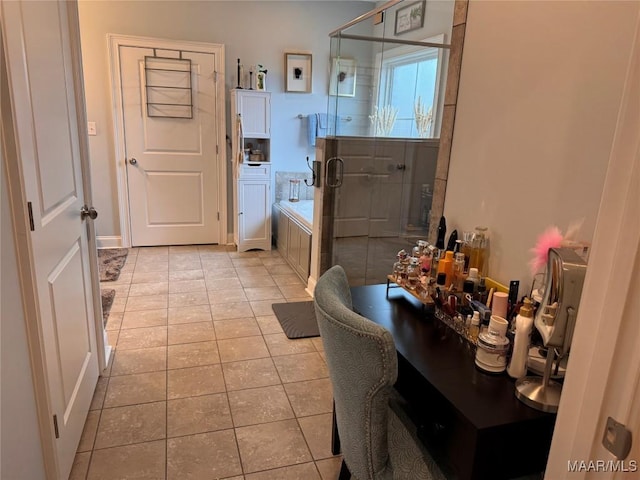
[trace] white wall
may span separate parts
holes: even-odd
[[[514,279],[521,280],[520,294],[527,294],[531,281],[528,265],[530,249],[547,226],[555,224],[564,230],[572,220],[585,219],[580,238],[590,241],[593,234],[632,42],[635,21],[640,2],[536,2],[530,1],[504,2],[482,1],[469,4],[458,101],[444,213],[449,229],[471,230],[477,225],[488,225],[491,235],[490,276],[505,282]]]
[[[308,145],[303,121],[297,118],[298,114],[326,112],[327,104],[329,61],[329,32],[372,8],[374,3],[359,1],[330,1],[278,2],[264,1],[223,2],[187,1],[80,1],[79,5],[88,119],[97,123],[97,136],[90,137],[94,205],[101,215],[96,223],[98,236],[120,236],[117,197],[111,103],[106,34],[111,33],[226,44],[226,84],[228,89],[236,85],[236,58],[246,65],[264,64],[267,69],[267,90],[272,91],[272,132],[271,149],[272,171],[302,171],[306,169],[305,156],[314,156],[314,149]],[[284,52],[298,50],[313,53],[313,92],[309,94],[284,93]],[[229,98],[227,94],[227,118],[229,114]]]
[[[2,147],[0,149],[0,166],[1,244],[0,325],[0,421],[1,425],[0,476],[3,480],[35,480],[44,479],[45,475],[35,401],[24,315],[22,307],[13,230]]]

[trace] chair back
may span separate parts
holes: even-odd
[[[321,276],[317,283],[314,296],[315,310],[333,388],[336,418],[344,460],[353,476],[359,480],[391,478],[392,470],[389,460],[387,437],[389,392],[397,377],[397,355],[392,335],[384,328],[352,311],[351,294],[345,272],[340,266],[334,266]]]

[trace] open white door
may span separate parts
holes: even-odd
[[[82,90],[79,71],[77,3],[59,0],[43,2],[1,2],[2,28],[10,105],[3,105],[3,130],[10,148],[7,160],[15,220],[29,218],[26,228],[17,229],[24,300],[28,311],[27,324],[40,420],[45,459],[50,478],[68,478],[98,377],[98,364],[88,221],[93,215],[85,204],[81,136],[86,137],[86,127],[79,122],[84,108],[78,90]]]

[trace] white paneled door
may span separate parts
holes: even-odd
[[[218,176],[221,157],[225,150],[224,146],[217,145],[219,136],[217,121],[220,109],[224,110],[216,94],[216,54],[164,48],[165,49],[120,45],[118,50],[121,86],[132,246],[219,243],[220,239]]]
[[[79,41],[76,4],[68,1],[20,2],[1,2],[3,37],[7,63],[9,105],[3,105],[3,130],[11,153],[8,160],[15,209],[21,210],[24,203],[24,216],[31,219],[25,238],[19,238],[22,255],[22,276],[34,280],[25,291],[26,310],[33,313],[28,319],[32,364],[41,414],[42,440],[45,452],[55,451],[48,463],[49,478],[68,478],[98,377],[98,364],[87,222],[94,218],[86,204],[80,143],[87,134],[80,122],[84,119],[78,45]]]

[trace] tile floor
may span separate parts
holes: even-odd
[[[107,325],[110,344],[116,347],[108,370],[100,377],[75,460],[71,479],[159,479],[334,480],[338,475],[341,459],[330,454],[332,393],[320,338],[288,340],[272,312],[271,303],[309,300],[304,286],[277,251],[237,253],[221,246],[180,246],[131,249],[119,280],[107,284],[117,292]]]

